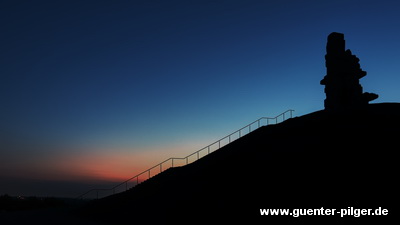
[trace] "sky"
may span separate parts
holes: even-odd
[[[125,1],[121,0],[111,1],[35,1],[1,0],[0,5],[0,194],[74,197],[94,187],[109,187],[112,183],[124,180],[170,157],[183,157],[264,116],[273,117],[288,109],[295,109],[295,117],[323,109],[324,87],[319,83],[326,73],[324,56],[327,36],[332,32],[345,33],[346,47],[359,57],[361,66],[369,74],[360,81],[365,91],[380,94],[374,103],[399,101],[400,21],[400,2],[384,0],[370,1],[339,0],[331,1],[311,0],[257,1],[253,0]]]

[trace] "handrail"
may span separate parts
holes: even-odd
[[[175,164],[174,166],[174,161],[181,160],[185,160],[184,166],[190,164],[189,160],[192,156],[196,155],[197,157],[191,162],[193,162],[211,153],[211,150],[213,146],[218,144],[217,148],[212,151],[215,151],[230,143],[255,130],[263,126],[272,124],[268,121],[272,120],[276,125],[281,117],[281,123],[287,119],[286,114],[289,114],[289,118],[292,118],[294,110],[290,109],[274,117],[263,117],[247,125],[224,137],[212,143],[201,149],[190,154],[185,157],[181,158],[173,157],[169,158],[154,166],[134,176],[115,186],[111,188],[105,189],[92,189],[77,197],[78,199],[82,199],[90,194],[96,193],[95,194],[97,200],[99,197],[99,192],[110,192],[103,197],[116,193],[117,189],[125,185],[125,187],[121,192],[129,190],[129,182],[134,182],[131,188],[151,178],[158,174],[163,172],[169,168],[180,167]],[[207,150],[206,154],[200,157],[200,152]],[[252,125],[257,124],[256,128],[252,130]],[[262,120],[266,121],[265,125],[261,125]],[[140,177],[146,174],[146,177],[142,178],[140,183]],[[227,139],[227,144],[222,142]],[[152,171],[157,168],[160,170]],[[167,165],[163,170],[163,166]],[[237,135],[236,139],[233,138]],[[153,176],[151,173],[153,171]]]

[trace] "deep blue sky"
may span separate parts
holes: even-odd
[[[345,33],[346,47],[359,57],[361,66],[369,74],[360,81],[366,91],[378,93],[380,97],[374,102],[391,102],[399,100],[400,6],[398,1],[340,1],[290,1],[227,1],[208,0],[198,1],[0,1],[0,77],[0,179],[5,182],[11,179],[77,180],[77,172],[70,168],[77,167],[88,178],[93,171],[77,164],[89,164],[90,168],[102,174],[112,166],[121,166],[113,173],[134,174],[145,167],[162,159],[173,156],[183,156],[263,116],[274,116],[289,108],[296,110],[296,116],[322,109],[325,96],[320,81],[325,74],[324,56],[327,35],[333,31]],[[109,156],[117,156],[114,162],[107,166]],[[37,192],[20,191],[21,194],[45,194]],[[0,191],[12,194],[12,187]],[[61,195],[74,195],[69,192],[56,192]]]

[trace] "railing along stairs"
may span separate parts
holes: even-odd
[[[213,152],[251,132],[263,126],[272,124],[276,124],[284,121],[289,118],[292,118],[294,110],[290,109],[274,117],[263,117],[218,140],[207,146],[185,157],[181,158],[172,157],[142,172],[111,188],[105,189],[92,189],[77,197],[79,199],[96,199],[109,196],[110,195],[126,191],[166,170],[170,168],[182,166],[189,164]]]

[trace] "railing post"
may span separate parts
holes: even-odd
[[[151,177],[151,170],[148,170],[149,179],[148,177],[149,180]]]

